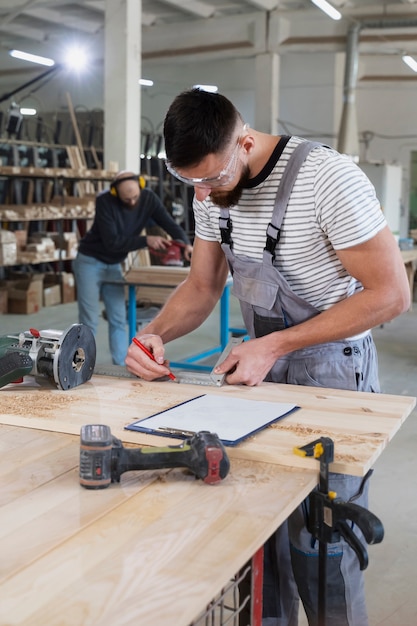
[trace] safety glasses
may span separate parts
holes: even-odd
[[[166,161],[166,167],[169,172],[179,180],[189,185],[196,187],[206,187],[215,188],[224,186],[230,183],[236,175],[239,151],[241,147],[241,139],[244,132],[249,128],[248,124],[245,124],[242,131],[242,134],[238,137],[237,142],[232,152],[218,176],[202,178],[190,178],[182,175],[171,165],[169,161]]]

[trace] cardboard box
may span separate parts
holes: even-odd
[[[23,279],[10,282],[8,288],[8,313],[27,314],[37,313],[42,307],[43,299],[43,274],[33,274]]]
[[[54,242],[57,249],[62,251],[61,254],[66,258],[75,258],[78,248],[78,238],[76,232],[64,232],[62,233],[48,233],[51,238]]]
[[[41,255],[48,256],[54,256],[55,251],[56,247],[54,242],[51,237],[40,237],[40,233],[36,233],[30,237],[25,247],[26,251],[31,252],[35,252]]]
[[[64,241],[64,245],[62,247],[65,254],[67,258],[75,258],[78,250],[78,241],[77,234],[73,232],[63,232]]]
[[[17,248],[16,237],[14,232],[5,230],[0,230],[0,265],[15,265],[17,260]]]
[[[61,289],[60,285],[53,285],[49,287],[43,289],[43,306],[46,307],[53,306],[61,303]]]
[[[61,289],[60,278],[59,274],[52,273],[48,273],[44,275],[43,290],[43,303],[44,307],[53,306],[61,303]]]
[[[17,230],[13,231],[16,238],[17,250],[20,251],[24,249],[27,243],[27,240],[28,234],[27,230],[21,229],[22,230]]]
[[[75,301],[75,281],[73,273],[63,272],[61,274],[61,295],[62,303],[67,303]]]

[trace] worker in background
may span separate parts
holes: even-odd
[[[100,297],[103,301],[108,322],[109,344],[113,363],[124,367],[128,346],[126,305],[125,298],[125,287],[119,282],[123,280],[122,264],[129,252],[148,247],[155,250],[163,250],[171,246],[172,241],[163,236],[147,235],[140,234],[150,221],[159,226],[174,240],[180,240],[185,244],[184,257],[187,261],[191,258],[192,248],[189,239],[184,231],[171,217],[156,194],[151,189],[141,188],[142,178],[132,172],[118,172],[109,189],[97,195],[93,225],[80,242],[78,253],[72,265],[76,283],[79,317],[79,322],[88,326],[96,335],[99,317]]]
[[[141,342],[153,353],[155,363],[132,343],[126,361],[128,370],[147,381],[166,376],[169,370],[164,355],[164,344],[194,330],[207,318],[221,295],[230,268],[233,278],[233,291],[239,300],[250,339],[233,349],[216,371],[229,372],[225,380],[230,384],[256,385],[264,381],[375,392],[379,391],[376,352],[370,329],[408,310],[411,296],[400,251],[388,227],[370,181],[350,158],[318,143],[303,159],[285,205],[274,212],[275,201],[288,160],[304,139],[296,136],[275,136],[250,129],[232,103],[223,96],[194,89],[179,94],[169,108],[163,125],[168,169],[178,179],[194,187],[195,241],[190,273],[151,322],[139,332]],[[298,596],[302,600],[310,625],[317,624],[318,586],[318,546],[306,529],[307,500],[295,510],[265,545],[263,610],[264,626],[295,626],[298,622]],[[327,614],[328,626],[364,626],[368,624],[362,575],[355,552],[343,541],[329,544]],[[368,481],[360,494],[361,478],[330,473],[330,487],[345,501],[356,495],[355,503],[367,507]]]

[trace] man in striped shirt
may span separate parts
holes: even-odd
[[[195,242],[189,277],[175,292],[157,317],[139,333],[142,342],[152,351],[156,362],[148,360],[131,344],[126,361],[129,370],[148,381],[168,374],[163,344],[196,329],[208,316],[221,296],[229,270],[233,276],[233,292],[240,301],[245,325],[251,339],[234,348],[218,369],[218,373],[227,372],[227,383],[256,385],[265,380],[274,382],[379,392],[376,351],[370,330],[409,309],[409,286],[399,249],[388,227],[370,181],[350,159],[323,145],[313,144],[299,137],[275,136],[250,129],[232,103],[224,96],[193,89],[178,95],[169,108],[164,125],[167,168],[175,177],[194,187]],[[265,545],[263,626],[297,626],[299,593],[311,625],[317,623],[317,557],[318,547],[306,529],[307,505],[305,501]],[[328,579],[332,581],[327,598],[327,618],[329,626],[368,626],[363,581],[355,553],[343,540],[329,545]],[[330,474],[330,486],[344,502],[361,492],[355,503],[367,506],[367,487],[357,477]]]

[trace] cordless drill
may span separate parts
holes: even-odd
[[[82,425],[80,441],[80,484],[87,489],[102,489],[108,487],[111,482],[119,482],[122,473],[133,470],[144,470],[179,467],[186,467],[199,478],[208,484],[214,484],[219,482],[227,476],[230,468],[230,463],[224,447],[217,435],[206,431],[201,431],[186,439],[180,446],[146,447],[139,449],[128,449],[124,447],[121,441],[112,435],[109,427],[101,424]]]

